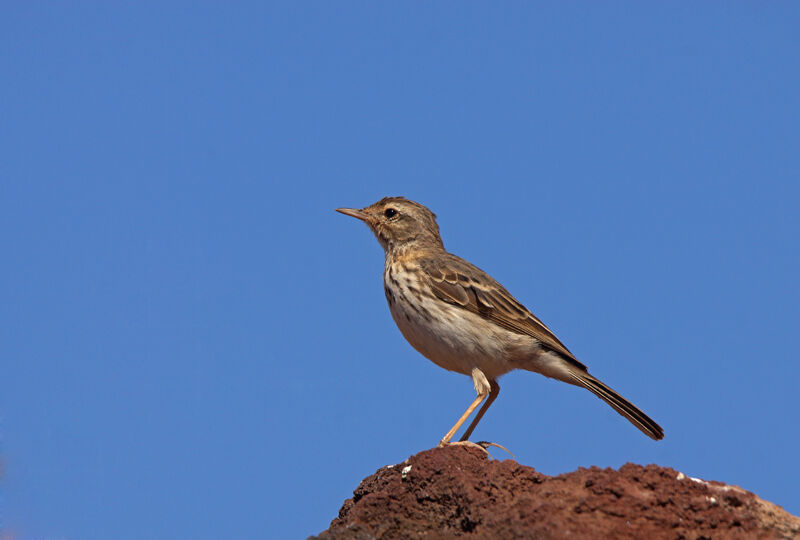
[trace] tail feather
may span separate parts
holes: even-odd
[[[570,370],[570,374],[578,385],[587,389],[602,399],[644,433],[656,441],[664,438],[664,430],[653,420],[635,406],[612,389],[594,377],[585,372],[581,373],[577,373]]]

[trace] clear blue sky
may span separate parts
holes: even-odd
[[[364,206],[386,195],[406,195],[438,213],[446,247],[490,272],[545,321],[593,372],[665,426],[666,440],[652,442],[590,393],[522,371],[504,377],[500,397],[474,435],[508,446],[520,462],[552,475],[591,465],[617,467],[629,461],[670,466],[691,475],[740,485],[798,515],[798,383],[800,136],[800,9],[795,2],[722,2],[640,6],[636,3],[425,3],[319,2],[222,5],[209,3],[24,3],[6,4],[0,24],[0,284],[0,342],[3,527],[20,539],[299,538],[321,531],[364,476],[435,444],[475,395],[470,380],[430,364],[405,343],[390,318],[381,285],[383,253],[365,226],[332,210],[339,206]]]

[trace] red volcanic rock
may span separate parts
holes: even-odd
[[[627,464],[617,470],[592,467],[553,477],[541,474],[512,460],[494,461],[478,450],[461,446],[424,451],[397,465],[384,467],[362,481],[352,497],[345,502],[328,530],[317,536],[321,540],[341,539],[404,538],[542,538],[635,538],[639,539],[800,538],[800,519],[738,487],[690,478],[670,468]]]

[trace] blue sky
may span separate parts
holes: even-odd
[[[520,462],[552,475],[591,465],[617,467],[626,462],[657,463],[695,476],[737,484],[800,515],[795,458],[800,447],[797,338],[800,310],[797,200],[800,195],[800,40],[797,4],[726,2],[639,5],[635,3],[427,3],[310,2],[237,4],[193,3],[19,3],[5,7],[0,26],[0,244],[2,248],[0,329],[3,528],[18,538],[300,538],[323,530],[363,477],[435,444],[475,396],[470,379],[433,366],[406,344],[390,318],[381,286],[383,252],[365,226],[332,210],[369,204],[386,195],[406,195],[437,212],[446,247],[490,272],[548,324],[589,369],[664,425],[666,440],[653,443],[590,393],[528,373],[511,373],[501,380],[502,392],[474,436],[506,445]]]

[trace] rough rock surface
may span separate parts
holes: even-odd
[[[482,538],[639,538],[643,539],[800,538],[800,519],[738,487],[688,477],[671,468],[625,464],[619,471],[594,467],[552,477],[541,474],[512,460],[491,461],[479,450],[462,446],[423,451],[400,464],[384,467],[362,481],[352,497],[345,502],[328,530],[319,535],[318,539],[423,538],[427,539],[459,537]]]

